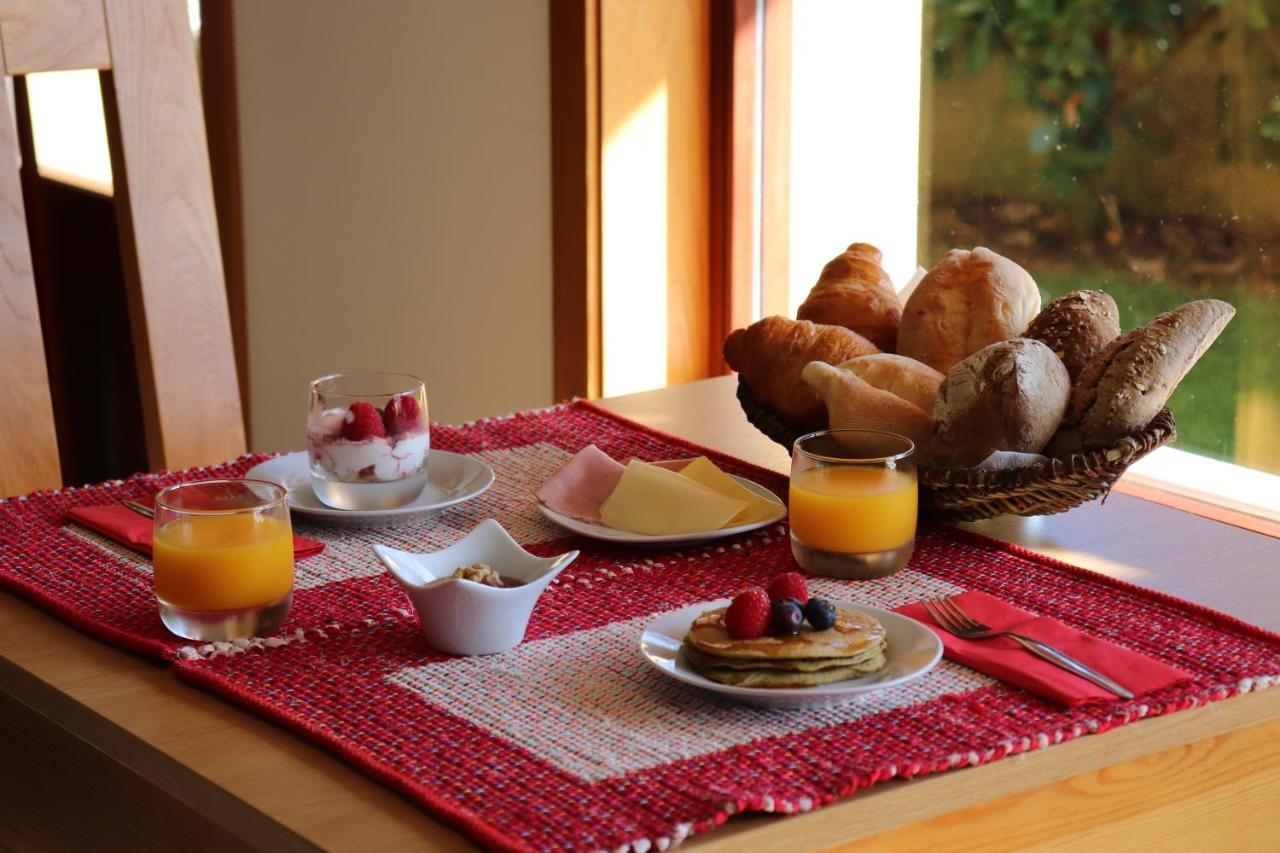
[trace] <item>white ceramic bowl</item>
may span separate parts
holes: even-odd
[[[406,590],[415,608],[427,643],[440,651],[457,655],[484,655],[510,650],[521,642],[537,600],[553,578],[579,555],[578,550],[547,558],[536,557],[519,546],[495,519],[488,519],[480,523],[461,540],[441,550],[429,553],[412,553],[380,545],[372,546],[377,557]],[[482,562],[504,576],[525,582],[521,586],[498,588],[451,576],[456,569]]]

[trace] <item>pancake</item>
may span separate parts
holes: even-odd
[[[721,667],[695,668],[700,674],[714,681],[736,686],[764,688],[787,688],[816,686],[859,677],[878,671],[885,666],[886,660],[882,652],[877,651],[875,655],[861,664],[846,666],[837,666],[815,671],[788,672],[771,669],[744,670]]]
[[[695,619],[685,641],[700,651],[716,657],[755,660],[827,659],[856,657],[883,645],[885,638],[884,628],[874,618],[858,612],[837,607],[837,622],[833,627],[818,632],[805,626],[798,634],[779,636],[767,635],[751,639],[733,639],[724,627],[723,618],[726,608],[718,608],[707,611]]]
[[[837,657],[793,658],[783,661],[748,661],[733,657],[718,657],[702,652],[686,643],[680,649],[689,665],[699,671],[713,667],[731,670],[774,670],[782,672],[812,672],[831,669],[837,666],[852,666],[872,656],[876,649],[862,657]]]

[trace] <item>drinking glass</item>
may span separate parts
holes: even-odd
[[[351,510],[383,510],[404,506],[418,499],[427,483],[427,458],[430,444],[425,383],[415,376],[393,373],[350,373],[325,376],[311,381],[307,431],[307,439],[312,486],[318,499],[332,508]]]
[[[868,579],[891,575],[905,566],[914,547],[918,499],[917,475],[910,459],[915,447],[908,438],[893,433],[867,430],[829,430],[808,434],[795,441],[791,468],[789,509],[793,557],[809,573],[839,578]]]
[[[173,485],[157,494],[154,510],[153,555],[155,589],[161,619],[171,632],[187,639],[205,641],[244,639],[271,633],[281,625],[289,611],[294,574],[293,538],[285,488],[275,483],[248,479],[216,479]]]

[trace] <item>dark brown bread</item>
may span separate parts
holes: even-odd
[[[1116,339],[1100,351],[1081,371],[1073,389],[1066,414],[1046,453],[1061,457],[1080,451],[1106,447],[1123,437],[1141,431],[1165,405],[1174,389],[1235,314],[1235,309],[1224,301],[1198,300],[1156,317],[1147,324]]]
[[[937,465],[975,466],[996,450],[1038,454],[1053,436],[1070,396],[1070,384],[1065,365],[1043,342],[1022,338],[1016,338],[988,345],[962,360],[951,370],[940,387],[933,411],[934,420],[932,448]]]
[[[826,408],[814,391],[801,380],[801,370],[812,361],[839,364],[855,356],[878,352],[870,342],[847,328],[773,316],[758,321],[748,328],[736,330],[726,338],[723,348],[724,360],[737,372],[759,402],[771,409],[794,426],[807,429],[820,429],[826,425]]]
[[[1119,313],[1114,299],[1105,292],[1097,290],[1083,290],[1069,293],[1050,302],[1032,321],[1023,336],[1042,341],[1061,358],[1073,383],[1087,363],[1120,334]]]

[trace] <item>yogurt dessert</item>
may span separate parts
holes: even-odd
[[[362,510],[390,509],[411,503],[420,496],[427,481],[427,460],[430,443],[425,391],[422,381],[409,375],[368,373],[327,376],[312,382],[307,438],[312,484],[317,497],[328,506],[341,509]]]

